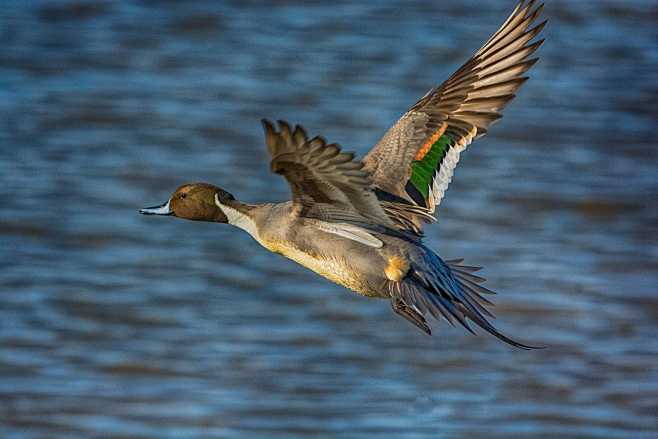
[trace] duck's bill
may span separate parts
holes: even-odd
[[[139,213],[146,215],[172,215],[173,213],[170,208],[170,201],[167,202],[159,206],[144,208],[139,210]]]

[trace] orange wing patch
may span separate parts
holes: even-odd
[[[425,156],[431,149],[433,145],[441,136],[445,131],[447,127],[447,123],[443,123],[439,129],[431,135],[421,147],[418,151],[415,157],[415,161],[421,161]]]

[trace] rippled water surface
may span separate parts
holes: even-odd
[[[658,154],[655,141],[658,56],[657,6],[653,1],[548,1],[546,15],[551,19],[533,76],[490,135],[468,148],[441,209],[438,225],[427,229],[428,242],[445,258],[465,257],[469,263],[485,266],[488,285],[497,291],[497,323],[502,331],[549,347],[545,351],[517,351],[486,335],[474,337],[446,324],[435,325],[435,337],[426,337],[391,312],[388,303],[358,297],[259,247],[245,234],[221,225],[139,216],[135,209],[164,201],[174,187],[188,181],[214,181],[248,202],[284,200],[290,195],[283,179],[269,173],[259,118],[286,118],[362,154],[400,114],[432,85],[447,77],[504,20],[514,1],[299,2],[189,1],[5,1],[0,10],[0,310],[0,436],[4,438],[295,438],[299,437],[494,438],[525,437],[656,438],[658,387]]]

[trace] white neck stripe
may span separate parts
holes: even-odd
[[[258,235],[255,222],[250,217],[227,205],[223,204],[219,201],[218,194],[215,194],[214,200],[216,205],[219,207],[226,216],[229,224],[233,225],[245,231],[258,241]]]

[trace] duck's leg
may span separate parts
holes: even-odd
[[[408,305],[402,300],[398,298],[391,298],[391,305],[394,312],[403,317],[407,320],[412,323],[428,335],[431,335],[431,330],[425,319],[422,314],[421,314],[412,307]]]

